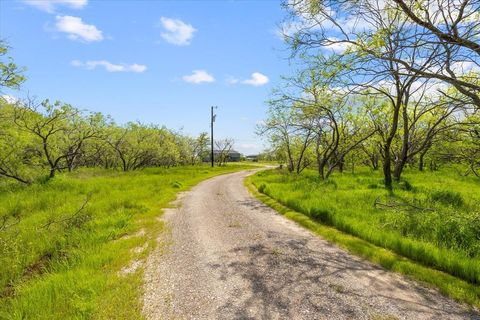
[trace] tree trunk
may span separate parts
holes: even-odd
[[[68,164],[68,171],[71,172],[72,172],[73,168],[74,168],[74,164],[76,159],[76,155],[74,155],[71,159],[67,158]]]
[[[327,162],[319,160],[321,161],[318,161],[318,172],[321,179],[321,180],[325,180],[326,178],[325,173],[325,169],[326,163]]]
[[[384,184],[387,189],[392,190],[392,182],[391,165],[390,150],[386,148],[385,149],[385,157],[383,166],[384,180]]]
[[[309,144],[309,140],[310,134],[309,132],[305,139],[303,144],[302,147],[299,157],[297,161],[296,172],[298,175],[303,170],[302,165],[302,161],[304,157],[305,151],[307,148]]]
[[[378,160],[378,155],[374,154],[373,154],[370,159],[371,161],[372,166],[373,170],[378,170],[379,164],[378,166],[379,158]]]
[[[397,132],[399,116],[401,104],[402,101],[400,91],[397,86],[397,94],[396,101],[392,101],[393,112],[392,125],[386,139],[383,147],[384,151],[384,162],[383,166],[384,180],[385,187],[389,190],[393,190],[392,186],[391,157],[391,146],[396,133]]]
[[[294,171],[294,167],[292,162],[289,160],[289,162],[287,168],[290,173]]]
[[[409,148],[409,134],[408,117],[406,105],[408,104],[408,100],[406,101],[402,109],[403,125],[404,133],[403,131],[402,148],[399,157],[395,164],[394,173],[394,180],[399,182],[405,165],[407,161],[408,154]]]
[[[56,172],[56,168],[54,167],[53,166],[50,170],[49,178],[51,179],[55,177]]]
[[[406,163],[405,158],[404,160],[403,156],[400,156],[400,157],[395,163],[393,175],[395,181],[400,181],[401,175],[403,171],[404,167]]]
[[[419,159],[419,163],[418,167],[419,171],[423,171],[424,169],[424,159],[425,153],[421,153]]]
[[[344,172],[345,160],[344,162],[343,156],[339,161],[338,166],[339,172],[342,173]]]
[[[318,172],[321,179],[321,180],[325,180],[325,173],[326,159],[322,158],[322,156],[320,152],[320,137],[318,136],[316,140],[316,144],[315,149],[316,157],[318,168]]]

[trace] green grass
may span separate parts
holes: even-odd
[[[274,207],[285,215],[330,240],[361,256],[379,264],[388,269],[400,272],[436,286],[443,292],[456,299],[480,307],[480,252],[479,248],[480,224],[480,182],[471,177],[461,177],[449,170],[441,172],[406,172],[404,181],[396,185],[393,194],[382,188],[380,174],[365,169],[355,174],[337,174],[328,181],[320,181],[312,170],[302,175],[292,175],[280,170],[271,170],[258,173],[249,179],[261,193],[257,193],[261,200]],[[390,206],[373,206],[376,201]]]
[[[247,167],[240,164],[213,169],[206,166],[167,168],[153,168],[127,173],[93,169],[83,169],[71,174],[62,174],[49,182],[27,186],[3,182],[0,186],[0,319],[141,319],[141,298],[143,267],[129,274],[120,271],[136,260],[143,261],[155,245],[156,236],[163,227],[158,218],[161,214],[161,208],[167,207],[179,191],[183,191],[202,180],[217,174],[235,171]],[[84,209],[78,212],[87,198],[90,198]]]

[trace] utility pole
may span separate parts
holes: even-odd
[[[216,116],[213,111],[213,110],[217,108],[217,106],[211,106],[211,167],[214,167],[214,142],[213,131],[213,127],[215,120]]]

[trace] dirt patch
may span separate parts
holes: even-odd
[[[139,260],[133,260],[129,265],[125,267],[120,270],[120,275],[127,275],[133,273],[135,273],[139,268],[143,266],[143,262]]]

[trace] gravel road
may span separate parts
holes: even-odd
[[[201,183],[188,192],[181,195],[177,201],[178,208],[167,210],[161,219],[165,221],[166,228],[159,239],[159,245],[146,262],[145,278],[144,313],[147,319],[384,319],[480,319],[479,315],[441,295],[401,276],[384,270],[349,254],[283,217],[251,196],[243,185],[243,179],[254,171],[243,171],[212,178]]]

